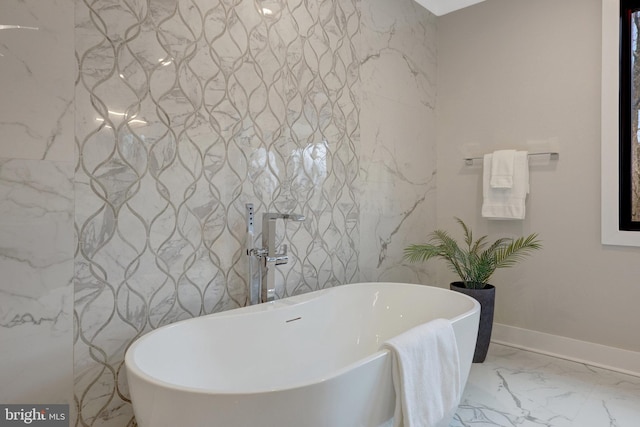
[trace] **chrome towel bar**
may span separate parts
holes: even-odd
[[[549,156],[551,160],[558,160],[559,158],[559,153],[557,152],[538,152],[536,153],[529,153],[528,155],[529,157],[534,156],[545,156],[543,155]],[[464,157],[465,164],[469,166],[472,165],[475,160],[481,160],[484,158],[482,157],[466,157],[465,159]]]

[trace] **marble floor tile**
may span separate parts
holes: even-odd
[[[474,364],[458,411],[449,427],[487,427],[492,426],[509,427],[513,426],[532,427],[536,426],[559,427],[636,427],[640,425],[640,378],[582,364],[500,345],[492,344],[486,361],[482,364]]]

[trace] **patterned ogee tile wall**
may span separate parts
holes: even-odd
[[[281,224],[280,242],[288,243],[291,262],[278,270],[279,297],[353,281],[358,278],[358,206],[357,193],[359,130],[359,10],[357,1],[263,1],[222,0],[106,1],[76,2],[76,50],[79,72],[76,88],[76,142],[79,155],[75,173],[75,222],[78,235],[75,275],[75,392],[81,425],[93,425],[106,418],[109,425],[126,425],[131,418],[123,359],[128,344],[147,331],[175,321],[246,305],[245,203],[255,203],[257,218],[265,211],[299,212],[308,218],[302,223]]]

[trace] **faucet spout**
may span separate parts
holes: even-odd
[[[284,217],[285,220],[299,221],[303,221],[305,220],[305,216],[304,215],[296,214],[286,214]]]
[[[263,221],[273,221],[277,219],[280,219],[296,221],[302,221],[306,220],[304,215],[296,214],[290,213],[292,214],[280,213],[264,213],[263,216]]]

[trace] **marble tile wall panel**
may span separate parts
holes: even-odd
[[[359,202],[357,196],[359,129],[359,62],[357,57],[360,22],[358,1],[278,1],[259,3],[238,0],[76,1],[76,52],[79,70],[76,88],[76,135],[78,158],[75,174],[75,222],[79,245],[75,260],[75,392],[79,425],[127,425],[133,422],[123,363],[124,352],[130,343],[145,332],[171,322],[244,305],[247,299],[247,261],[244,256],[245,235],[245,203],[254,202],[257,218],[265,211],[296,212],[308,217],[304,223],[281,224],[277,242],[289,244],[290,263],[277,271],[279,297],[358,280]]]
[[[72,381],[72,287],[73,257],[73,167],[71,162],[59,163],[17,159],[2,159],[0,163],[0,268],[2,275],[0,282],[0,337],[3,363],[0,369],[0,401],[7,403],[71,403]]]
[[[408,264],[402,261],[403,248],[423,238],[435,228],[436,157],[435,152],[435,126],[436,26],[435,17],[411,0],[392,2],[381,0],[370,0],[362,3],[362,30],[361,77],[362,93],[361,116],[361,148],[360,169],[362,178],[360,226],[362,230],[360,262],[361,279],[367,281],[392,281],[430,284],[433,273],[423,264]]]
[[[7,0],[0,3],[0,68],[2,72],[0,82],[0,133],[3,142],[0,146],[0,158],[44,159],[55,161],[72,161],[74,153],[73,134],[73,79],[75,75],[75,62],[73,56],[73,0],[53,0],[45,2],[37,0]]]
[[[72,287],[74,246],[73,211],[73,84],[75,76],[73,14],[74,5],[72,1],[7,0],[0,3],[0,138],[0,301],[0,342],[3,362],[0,367],[0,403],[72,403],[73,393],[72,351],[73,331],[73,308]]]

